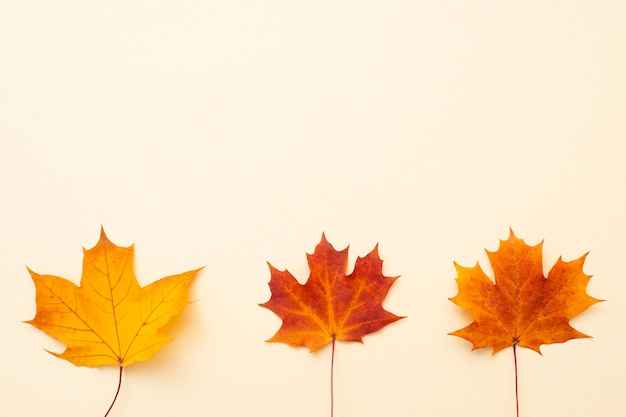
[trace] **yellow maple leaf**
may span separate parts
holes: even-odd
[[[188,305],[187,294],[190,284],[202,268],[163,278],[145,287],[140,287],[134,274],[133,265],[134,247],[119,247],[110,242],[102,229],[99,241],[91,250],[84,249],[83,272],[79,287],[66,279],[50,275],[41,275],[29,270],[36,287],[36,316],[27,322],[67,345],[63,353],[51,353],[78,366],[95,367],[105,365],[129,366],[135,362],[148,360],[166,343],[171,340],[159,330]]]

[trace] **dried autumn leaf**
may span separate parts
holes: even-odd
[[[83,270],[80,287],[65,279],[50,275],[41,275],[29,270],[36,287],[36,300],[37,308],[35,317],[27,322],[67,345],[66,350],[61,354],[49,352],[58,357],[67,360],[75,365],[93,367],[107,365],[128,366],[135,362],[149,360],[169,339],[160,330],[188,304],[187,291],[199,269],[163,278],[145,287],[140,287],[133,272],[133,246],[126,248],[117,246],[109,241],[102,228],[99,241],[94,248],[84,251]]]
[[[313,254],[306,254],[311,274],[303,286],[287,271],[280,271],[269,264],[271,275],[269,286],[272,294],[269,301],[260,305],[272,311],[282,319],[282,325],[274,336],[267,342],[282,342],[294,346],[306,346],[313,352],[332,342],[330,383],[331,391],[330,417],[333,417],[333,375],[335,344],[336,340],[361,342],[364,335],[377,331],[386,325],[402,318],[383,309],[382,304],[391,286],[398,277],[386,277],[382,275],[382,261],[378,255],[377,245],[365,258],[357,258],[353,272],[347,276],[348,248],[337,252],[322,234],[321,242],[317,245]]]
[[[382,261],[378,255],[377,245],[365,258],[357,258],[353,273],[346,275],[348,256],[348,248],[337,252],[322,234],[321,242],[317,246],[313,254],[307,254],[310,276],[303,286],[287,271],[279,271],[270,264],[271,278],[269,285],[272,293],[270,300],[260,305],[272,311],[281,318],[283,322],[279,330],[268,342],[283,342],[293,346],[306,346],[313,352],[335,340],[362,342],[362,337],[402,318],[383,309],[382,304],[391,286],[398,277],[386,277],[382,275]]]
[[[550,271],[547,278],[543,276],[542,255],[542,243],[532,247],[525,244],[523,240],[517,238],[511,229],[508,241],[501,241],[499,249],[495,252],[486,251],[495,275],[495,284],[487,277],[478,264],[471,268],[455,265],[458,275],[457,282],[460,292],[450,300],[470,313],[475,320],[471,324],[450,334],[464,338],[473,344],[473,349],[493,346],[493,354],[509,346],[523,346],[539,352],[542,344],[561,343],[571,339],[589,337],[573,328],[569,323],[570,319],[599,301],[586,293],[586,286],[590,277],[583,272],[584,255],[574,261],[564,262],[560,257]]]

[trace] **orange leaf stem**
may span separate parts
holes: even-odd
[[[334,373],[334,369],[335,347],[335,337],[333,337],[332,342],[331,363],[330,385],[330,389],[331,409],[331,417],[333,417],[334,413],[334,385],[333,383],[334,377],[333,378]]]
[[[517,361],[516,348],[517,344],[513,344],[514,367],[515,369],[515,386],[516,406],[516,416],[519,417],[519,406],[518,385],[518,370]]]

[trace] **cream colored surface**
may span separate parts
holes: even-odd
[[[115,244],[136,244],[136,271],[142,285],[169,274],[207,265],[192,290],[194,300],[169,334],[175,338],[152,361],[128,367],[119,400],[110,416],[328,417],[330,348],[315,352],[265,342],[281,325],[276,316],[257,306],[269,298],[267,261],[306,280],[306,252],[312,252],[323,231],[337,249],[350,245],[350,259],[365,255],[378,243],[386,275],[401,275],[386,300],[386,309],[409,317],[365,338],[365,344],[337,344],[335,417],[514,417],[513,357],[510,348],[492,357],[489,350],[470,351],[470,343],[446,334],[470,322],[466,314],[446,299],[456,294],[454,262],[487,266],[483,248],[495,250],[510,228],[532,245],[544,239],[546,271],[561,254],[566,261],[590,251],[584,271],[593,275],[588,293],[606,300],[572,321],[576,328],[595,337],[542,348],[543,357],[525,349],[519,352],[521,417],[624,416],[626,292],[624,258],[626,251],[626,3],[618,1],[313,1],[0,2],[0,172],[2,195],[0,214],[0,354],[4,358],[0,416],[103,416],[117,384],[117,369],[77,368],[44,352],[64,347],[22,321],[34,316],[34,287],[24,266],[79,281],[83,247],[93,247],[102,224]]]

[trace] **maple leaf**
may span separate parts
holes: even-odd
[[[36,287],[36,316],[27,322],[67,345],[63,353],[51,353],[78,366],[95,367],[105,365],[120,365],[120,384],[122,367],[128,366],[135,362],[149,360],[169,339],[160,330],[188,304],[187,293],[189,286],[201,268],[176,275],[165,277],[145,287],[140,287],[133,272],[134,247],[119,247],[110,242],[102,228],[100,238],[94,249],[84,250],[83,271],[79,287],[66,279],[50,275],[41,275],[29,270]]]
[[[583,272],[583,265],[586,255],[566,263],[560,257],[550,271],[547,278],[543,276],[542,255],[542,243],[532,247],[525,244],[523,240],[517,238],[511,229],[508,241],[500,241],[499,249],[495,252],[486,251],[495,276],[495,285],[477,264],[471,268],[455,265],[458,275],[457,281],[459,293],[450,300],[470,313],[474,320],[471,324],[450,334],[466,339],[473,344],[473,349],[493,347],[493,354],[509,346],[520,346],[529,348],[539,353],[541,344],[561,343],[571,339],[590,337],[573,328],[569,323],[570,319],[601,300],[589,296],[586,292],[586,285],[591,277]]]
[[[282,319],[282,324],[278,331],[268,342],[283,342],[293,346],[306,346],[313,352],[335,340],[362,342],[362,337],[402,318],[383,309],[382,303],[391,286],[398,277],[386,277],[382,275],[382,261],[379,257],[377,246],[364,258],[357,258],[353,273],[346,275],[348,259],[348,248],[337,252],[322,234],[321,242],[316,246],[314,254],[306,254],[311,274],[303,286],[287,271],[279,271],[270,264],[271,278],[269,284],[272,293],[269,301],[260,305],[272,311]]]

